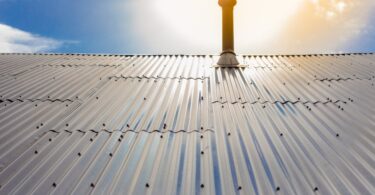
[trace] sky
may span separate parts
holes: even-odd
[[[80,53],[143,54],[219,54],[221,50],[221,10],[216,0],[0,0],[0,52],[37,52]],[[238,54],[291,54],[314,53],[365,52],[375,52],[375,0],[237,0],[234,17],[235,27],[235,49]]]

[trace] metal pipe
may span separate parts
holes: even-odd
[[[234,42],[233,13],[233,9],[236,4],[236,0],[219,0],[219,4],[222,8],[222,51],[225,52],[233,52],[234,54]]]
[[[236,4],[236,0],[219,0],[219,4],[222,8],[222,51],[221,56],[218,62],[218,65],[223,66],[235,66],[239,64],[236,58],[236,55],[234,51],[234,34],[233,13],[233,9]]]

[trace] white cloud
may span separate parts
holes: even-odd
[[[8,53],[17,52],[22,53],[26,53],[45,52],[52,51],[62,46],[63,42],[51,38],[43,37],[38,35],[23,31],[5,24],[0,24],[0,52]]]

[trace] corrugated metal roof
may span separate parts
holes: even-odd
[[[375,86],[375,54],[361,54],[239,56],[240,62],[249,66],[241,69],[211,67],[219,56],[203,55],[128,55],[52,54],[0,54],[0,194],[71,194],[232,194],[375,194]]]

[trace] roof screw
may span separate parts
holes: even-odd
[[[203,139],[203,135],[201,135],[200,138]]]
[[[222,108],[224,108],[224,105],[222,105]]]
[[[94,139],[90,138],[90,142],[94,141],[92,140]]]
[[[203,188],[204,188],[204,184],[201,184],[200,187]]]
[[[280,187],[278,185],[276,188],[276,191],[280,191]]]
[[[204,153],[204,151],[201,151],[201,155],[205,154]]]
[[[129,124],[126,125],[129,129],[130,125]]]
[[[118,139],[119,142],[121,142],[121,139]]]
[[[37,154],[38,154],[38,151],[36,149],[34,153]]]
[[[123,135],[120,135],[120,138],[123,138]]]
[[[66,126],[67,127],[70,125],[67,123]]]
[[[168,124],[164,123],[163,128],[164,129],[166,129],[167,125]]]
[[[242,107],[243,108],[245,108],[244,104]]]
[[[284,81],[283,85],[286,85]]]
[[[339,133],[338,134],[337,132],[336,137],[339,137]]]
[[[229,132],[226,134],[229,136],[232,134]]]
[[[78,156],[81,156],[81,154],[82,153],[78,152]]]
[[[95,187],[95,184],[93,183],[90,184],[91,187]]]
[[[54,187],[58,186],[57,185],[55,182],[51,185]]]
[[[53,139],[49,138],[49,142],[53,141],[51,140]]]
[[[146,183],[145,186],[147,188],[151,187],[150,186],[149,183]]]
[[[66,107],[68,107],[68,104],[66,104]]]
[[[204,97],[202,95],[201,100],[204,100]]]
[[[144,97],[144,100],[146,100],[146,97]]]
[[[163,139],[163,135],[160,135],[160,138]]]
[[[239,185],[237,189],[240,190],[243,188],[240,186]]]
[[[39,105],[35,104],[35,108],[36,107]]]
[[[43,123],[39,124],[42,126],[43,126]]]
[[[205,128],[201,127],[201,131],[202,130]]]
[[[97,101],[99,98],[100,97],[96,97]]]
[[[267,106],[263,105],[262,108],[265,108]]]
[[[103,127],[107,126],[104,124],[106,123],[101,124],[103,125]]]
[[[39,126],[36,126],[36,129],[39,129]]]
[[[318,187],[316,187],[312,190],[314,190],[314,192],[318,191]]]
[[[109,156],[112,157],[114,155],[111,153],[109,153]]]
[[[280,133],[281,138],[283,135],[283,133]]]

